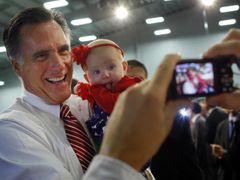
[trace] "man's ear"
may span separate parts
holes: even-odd
[[[128,65],[127,61],[123,60],[125,61],[122,61],[122,64],[125,75],[126,74],[128,69]]]
[[[88,83],[89,81],[87,74],[85,72],[84,77],[84,78]]]
[[[15,60],[11,60],[12,67],[16,74],[21,77],[21,65],[19,65],[19,63]]]

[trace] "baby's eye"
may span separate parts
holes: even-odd
[[[100,70],[95,70],[94,69],[93,74],[96,75],[100,74]]]
[[[115,64],[112,64],[107,67],[109,68],[107,69],[112,70],[116,67]]]

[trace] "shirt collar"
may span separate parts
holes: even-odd
[[[23,95],[23,100],[32,105],[36,107],[53,115],[59,118],[60,118],[60,105],[52,105],[48,104],[39,97],[31,93],[25,89],[24,88]]]

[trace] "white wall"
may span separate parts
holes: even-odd
[[[11,68],[9,68],[0,71],[0,80],[4,81],[5,83],[5,85],[4,86],[0,86],[0,111],[14,102],[16,97],[20,95],[21,95],[21,90],[20,81],[17,77],[13,72]]]
[[[222,34],[208,35],[198,36],[194,37],[178,38],[165,40],[161,40],[152,42],[144,43],[139,46],[138,51],[141,52],[139,55],[138,59],[142,61],[147,67],[150,77],[154,72],[154,71],[165,55],[169,53],[179,53],[181,54],[183,59],[194,58],[201,58],[201,54],[205,51],[212,45],[217,42],[219,42],[222,38],[224,34],[220,33]]]
[[[1,94],[0,96],[1,100],[0,107],[0,111],[5,108],[9,106],[13,103],[14,103],[17,96],[21,95],[21,87],[20,85],[18,86],[12,87],[1,89],[0,90],[0,94]]]

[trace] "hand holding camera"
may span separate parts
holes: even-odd
[[[238,63],[239,60],[234,56],[221,56],[217,58],[194,59],[188,60],[182,60],[181,62],[177,63],[175,68],[174,75],[169,88],[169,93],[168,95],[169,99],[188,98],[195,97],[216,95],[222,93],[228,92],[232,92],[236,89],[233,86],[233,72],[232,67],[234,63]]]

